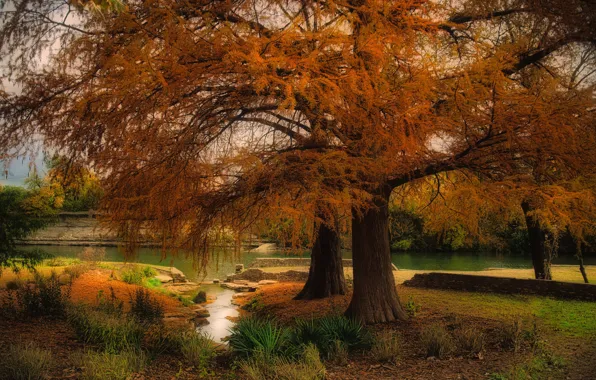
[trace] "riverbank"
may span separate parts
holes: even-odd
[[[401,301],[410,315],[409,321],[372,326],[375,336],[385,334],[396,338],[399,353],[394,361],[380,363],[371,351],[354,351],[340,361],[325,359],[326,378],[331,379],[463,379],[589,379],[596,364],[596,303],[555,300],[543,297],[476,293],[405,287],[402,283],[421,271],[398,270],[394,272]],[[28,320],[0,318],[0,344],[8,346],[15,341],[29,342],[52,352],[54,363],[48,374],[51,379],[79,379],[86,370],[78,358],[90,350],[98,350],[97,346],[80,340],[72,325],[61,319],[41,317]],[[346,268],[349,289],[348,294],[322,300],[298,301],[292,300],[304,284],[300,282],[279,283],[262,287],[256,292],[237,297],[233,301],[254,315],[274,318],[282,325],[293,325],[297,319],[311,319],[340,313],[347,308],[351,295],[351,268]],[[245,374],[231,353],[224,349],[205,369],[194,366],[178,353],[161,353],[152,358],[144,368],[137,371],[133,379],[149,378],[154,379],[245,378]],[[103,263],[77,276],[70,288],[71,301],[96,307],[100,301],[98,294],[111,295],[124,302],[124,313],[130,310],[131,297],[138,285],[126,283],[122,275],[123,263]],[[189,296],[181,298],[157,288],[144,288],[163,306],[165,326],[172,331],[191,324],[184,323],[196,313]],[[443,357],[428,357],[424,341],[425,332],[437,327],[445,329],[447,339],[458,347]],[[18,275],[5,271],[0,278],[0,300],[6,293],[6,287],[10,282],[31,280],[34,276],[25,270]],[[529,270],[483,270],[475,273],[509,277],[531,277]],[[555,278],[577,281],[576,268],[555,266],[552,271]],[[41,266],[38,272],[49,276],[51,272],[73,272],[73,267],[81,264],[65,262],[62,266]],[[462,353],[461,339],[472,339],[481,343],[473,353]],[[596,278],[596,268],[588,266],[588,275]],[[273,273],[286,268],[262,268]],[[138,269],[145,270],[142,263]]]

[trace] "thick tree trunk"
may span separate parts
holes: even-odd
[[[308,279],[304,287],[301,291],[294,299],[300,300],[317,299],[329,297],[333,295],[342,295],[346,293],[346,286],[343,269],[339,228],[337,221],[334,221],[336,227],[332,228],[324,223],[319,223],[313,228],[318,228],[317,236],[312,249],[311,257],[311,261]]]
[[[407,319],[407,314],[400,303],[393,275],[389,241],[389,223],[388,202],[390,191],[388,187],[383,190],[375,203],[375,206],[361,213],[356,210],[353,211],[352,225],[352,250],[354,273],[354,290],[351,302],[345,314],[366,323],[380,323]]]
[[[545,231],[542,230],[539,225],[529,213],[533,210],[530,203],[526,201],[524,201],[521,206],[524,213],[528,232],[532,261],[536,279],[540,279],[551,280],[550,261],[546,251]]]

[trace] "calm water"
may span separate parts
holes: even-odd
[[[531,268],[531,262],[530,257],[481,253],[410,252],[412,253],[393,253],[392,258],[393,263],[400,269],[431,270],[476,271],[491,268]],[[160,249],[143,248],[138,251],[138,256],[134,261],[150,264],[167,266],[172,265],[184,272],[189,279],[195,281],[211,280],[217,278],[223,280],[227,274],[233,273],[235,264],[241,263],[247,266],[258,257],[301,257],[298,255],[290,255],[280,252],[270,254],[246,252],[235,254],[229,252],[219,251],[211,255],[210,262],[205,272],[200,273],[193,267],[192,260],[181,254],[175,257],[162,258]],[[53,246],[29,246],[30,249],[40,248],[53,255],[64,257],[74,257],[85,248],[81,247]],[[124,262],[124,256],[116,247],[106,247],[106,261]],[[572,257],[562,257],[555,260],[554,264],[564,264],[577,265],[577,261]],[[596,257],[588,257],[584,259],[587,265],[596,265]],[[351,258],[351,252],[345,251],[344,258]],[[308,257],[306,251],[302,257]]]

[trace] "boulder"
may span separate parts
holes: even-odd
[[[237,274],[241,273],[244,269],[244,265],[242,264],[236,264],[235,267],[235,273]]]
[[[162,283],[169,283],[173,282],[173,278],[167,275],[158,275],[154,277]]]
[[[258,285],[269,285],[278,283],[278,281],[274,280],[262,280],[258,282]]]

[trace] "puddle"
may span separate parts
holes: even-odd
[[[236,306],[232,305],[231,301],[235,291],[223,288],[218,285],[202,285],[201,289],[205,291],[208,296],[210,295],[218,297],[217,299],[210,303],[203,306],[209,311],[210,315],[206,320],[210,323],[196,328],[198,332],[206,333],[208,335],[217,343],[221,343],[222,339],[230,335],[229,330],[236,324],[225,317],[236,317],[240,314]]]

